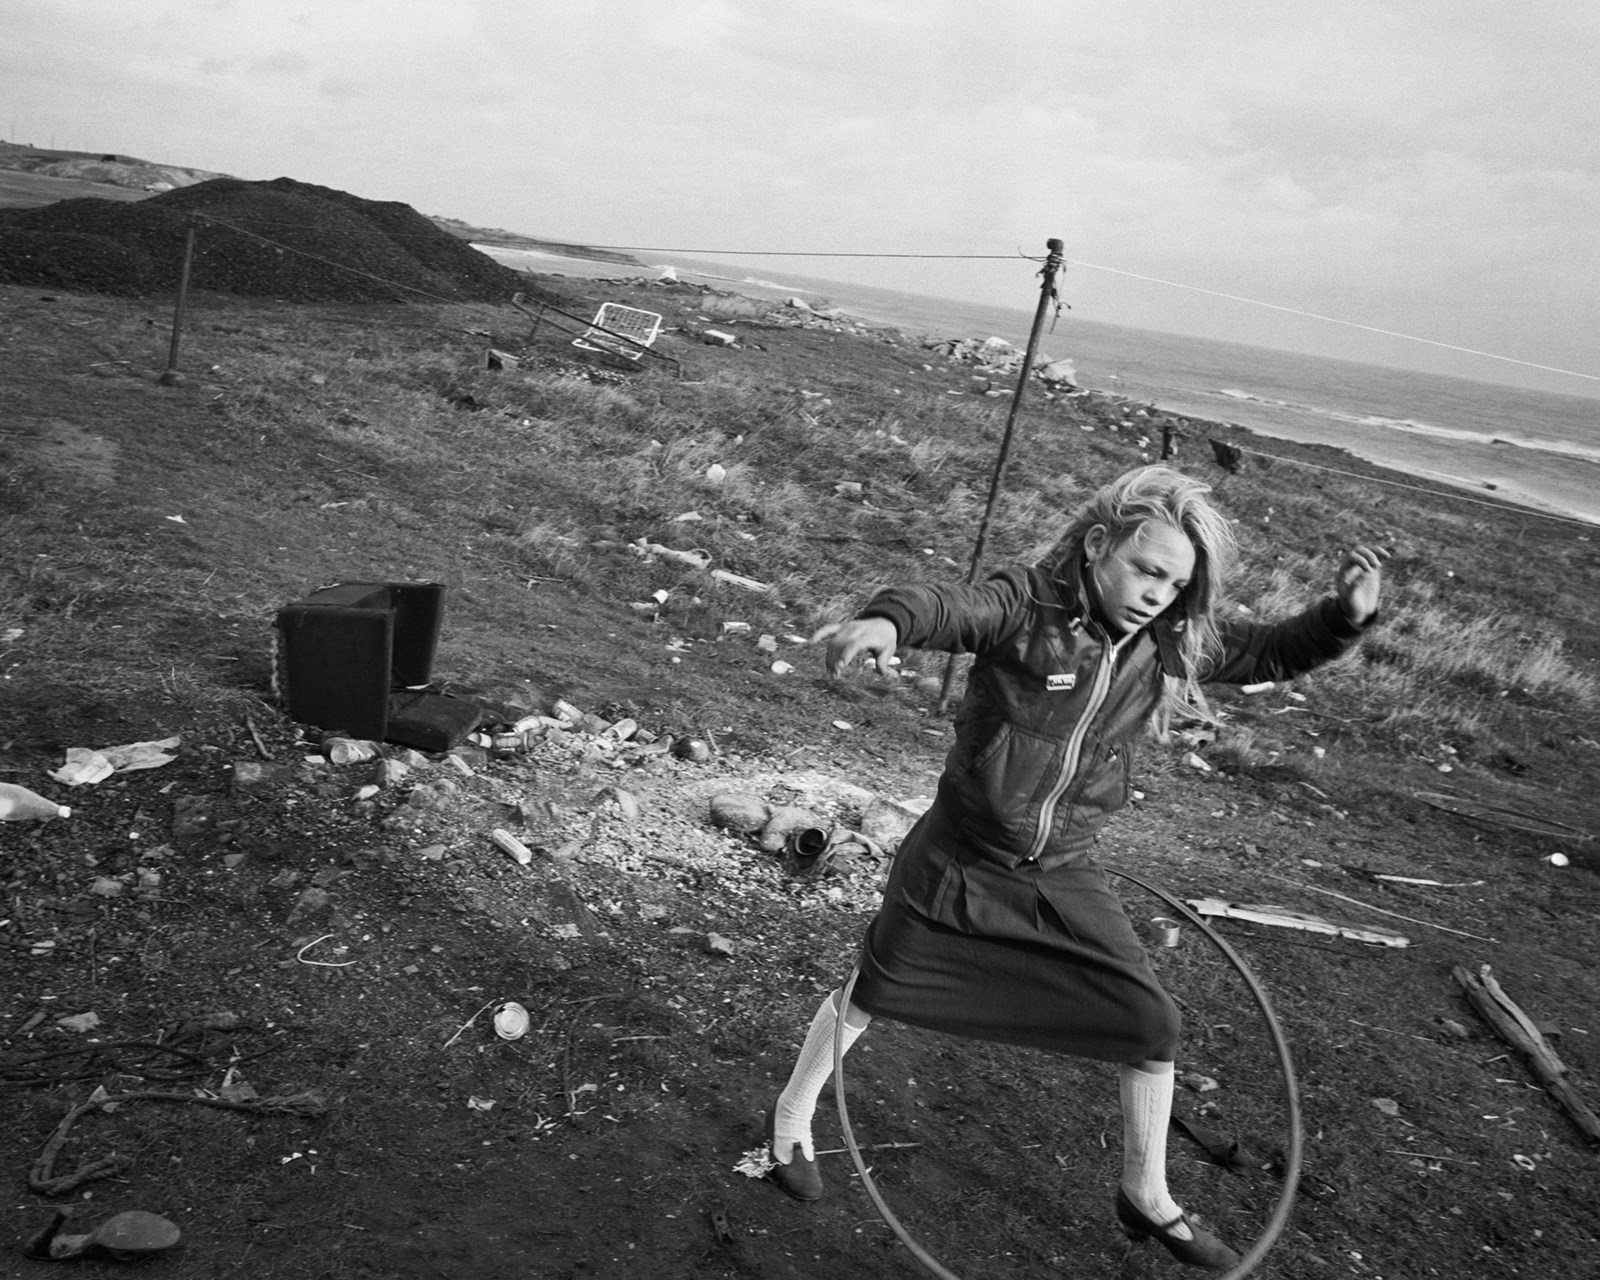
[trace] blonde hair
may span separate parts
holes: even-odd
[[[1236,552],[1231,523],[1209,502],[1210,486],[1167,467],[1155,465],[1131,470],[1096,491],[1072,518],[1067,528],[1040,564],[1058,578],[1068,567],[1081,571],[1087,534],[1097,526],[1104,526],[1113,547],[1139,538],[1148,525],[1159,522],[1183,533],[1195,550],[1195,568],[1177,603],[1182,612],[1181,625],[1174,628],[1183,670],[1168,673],[1168,689],[1176,701],[1187,706],[1203,705],[1197,682],[1220,656],[1221,644],[1215,615],[1222,587]]]

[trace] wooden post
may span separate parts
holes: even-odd
[[[196,233],[194,223],[191,219],[186,229],[185,242],[167,367],[158,380],[161,386],[180,386],[184,380],[178,369],[178,363],[182,326],[185,312]]]
[[[1009,459],[1017,416],[1021,406],[1049,306],[1057,297],[1055,278],[1063,263],[1063,240],[1047,239],[1047,256],[1039,274],[1042,278],[1040,295],[1004,430],[1000,450],[993,473],[986,507],[976,536],[967,581],[970,585],[978,580],[987,536],[1002,488],[1004,473]],[[947,659],[938,705],[941,712],[947,707],[954,680],[959,655],[951,654]]]

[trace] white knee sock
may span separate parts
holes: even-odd
[[[1120,1068],[1120,1093],[1124,1124],[1124,1141],[1122,1187],[1134,1206],[1159,1225],[1177,1219],[1182,1211],[1169,1194],[1166,1182],[1167,1134],[1174,1094],[1175,1070],[1169,1062],[1162,1071],[1152,1072],[1128,1063]],[[1179,1238],[1188,1238],[1187,1229],[1180,1226],[1173,1231]]]
[[[837,991],[824,1000],[814,1016],[793,1071],[775,1106],[773,1150],[779,1163],[790,1163],[794,1144],[799,1143],[806,1159],[815,1159],[811,1124],[822,1089],[832,1073],[837,1016],[835,1002],[841,994]],[[842,1047],[847,1051],[870,1023],[870,1015],[852,1004],[846,1012]]]

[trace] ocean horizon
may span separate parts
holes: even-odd
[[[1191,418],[1239,426],[1261,435],[1340,448],[1367,461],[1554,515],[1600,525],[1600,397],[1537,391],[1486,380],[1467,379],[1076,319],[1065,309],[1045,324],[1036,365],[1052,358],[1072,361],[1081,386]],[[829,304],[864,320],[932,338],[1002,338],[1022,347],[1032,327],[1034,312],[764,270],[746,274],[727,264],[673,257],[639,267],[537,251],[478,245],[481,250],[520,271],[595,279],[660,275],[669,268],[681,280],[699,280],[763,298],[797,296],[813,305]]]

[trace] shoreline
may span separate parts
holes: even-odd
[[[1506,481],[1475,480],[1368,454],[1351,445],[1303,438],[1256,423],[1244,423],[1164,402],[1162,396],[1146,399],[1113,389],[1080,384],[1080,392],[1114,403],[1146,406],[1187,424],[1214,431],[1240,433],[1254,440],[1274,442],[1284,450],[1252,450],[1262,456],[1428,493],[1438,493],[1510,515],[1534,517],[1599,530],[1600,518],[1550,502]],[[474,245],[480,248],[498,248],[523,258],[536,257],[551,269],[540,271],[509,262],[505,264],[530,275],[550,275],[568,279],[611,280],[631,284],[655,284],[667,279],[689,284],[700,280],[736,296],[752,297],[748,290],[757,290],[754,301],[775,301],[770,295],[793,296],[822,292],[773,282],[729,277],[692,268],[651,265],[648,270],[662,274],[619,274],[616,269],[623,264],[504,246]],[[968,339],[983,340],[984,334],[955,335],[915,331],[880,314],[866,314],[847,305],[831,305],[831,315],[846,317],[866,328],[900,333],[910,339],[932,343]],[[1391,480],[1294,456],[1302,451],[1324,452],[1336,460],[1389,473]],[[561,271],[559,267],[583,261],[600,271],[584,272]]]

